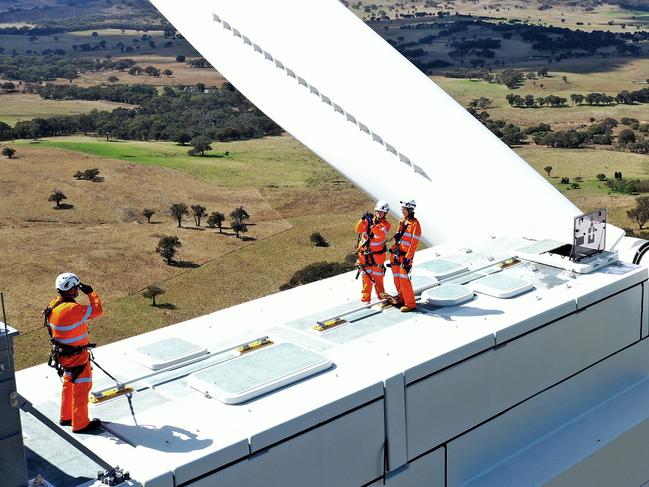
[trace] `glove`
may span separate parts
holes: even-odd
[[[80,292],[81,291],[86,294],[93,292],[93,288],[87,284],[81,283],[79,285]]]
[[[365,212],[361,218],[363,220],[372,220],[373,216],[371,213],[367,212],[366,213]]]
[[[405,267],[410,267],[412,262],[412,260],[408,258],[404,257],[402,262],[402,266]]]

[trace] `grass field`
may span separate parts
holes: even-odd
[[[634,207],[636,196],[614,193],[610,193],[606,182],[597,181],[596,175],[601,173],[612,178],[615,171],[621,171],[626,178],[649,180],[649,158],[644,155],[592,149],[564,150],[532,146],[517,147],[516,152],[584,212],[606,207],[609,211],[609,222],[623,228],[638,228],[627,218],[626,211]],[[560,184],[561,177],[569,177],[572,183],[578,175],[584,179],[580,184],[580,189],[569,189],[568,185]],[[543,168],[549,165],[554,167],[549,178]]]
[[[59,100],[46,100],[37,95],[17,93],[13,94],[0,94],[0,121],[13,125],[18,121],[29,120],[39,117],[45,117],[61,115],[72,115],[89,112],[93,110],[105,110],[110,111],[119,107],[127,107],[130,105],[101,101]]]
[[[106,48],[95,51],[83,52],[84,56],[125,55],[129,56],[144,55],[176,56],[180,54],[188,56],[197,56],[196,51],[183,39],[165,39],[161,31],[152,31],[147,33],[156,44],[155,49],[148,44],[149,40],[141,40],[143,33],[127,30],[123,33],[117,29],[97,30],[98,36],[92,36],[92,31],[65,32],[53,35],[41,35],[30,41],[28,36],[18,35],[0,35],[0,46],[4,47],[7,54],[15,50],[20,54],[24,54],[28,51],[40,52],[46,49],[64,49],[68,55],[76,55],[79,51],[75,51],[74,46],[85,44],[96,45],[102,41],[106,42]],[[117,44],[121,43],[134,49],[132,53],[123,53]],[[172,45],[166,46],[167,42]]]
[[[360,2],[349,2],[354,6],[353,11],[360,17],[365,20],[384,12],[392,18],[399,14],[414,14],[418,12],[428,12],[434,14],[440,10],[454,12],[464,15],[487,16],[504,20],[517,19],[534,23],[562,27],[579,28],[583,30],[606,30],[618,32],[635,31],[637,26],[642,29],[649,29],[649,15],[645,12],[622,9],[613,2],[602,5],[592,11],[577,2],[550,2],[543,0],[501,0],[496,2],[491,0],[448,0],[444,2],[434,2],[428,7],[425,0],[412,0],[408,2],[400,2],[392,0],[364,0]],[[543,5],[554,5],[548,9],[538,9]]]
[[[163,71],[167,69],[172,71],[173,75],[169,77],[162,76],[157,78],[144,75],[134,76],[130,75],[126,72],[113,71],[91,72],[82,73],[75,83],[81,86],[88,86],[107,83],[108,77],[113,76],[119,78],[121,83],[133,83],[161,86],[195,85],[200,82],[208,86],[220,86],[227,80],[214,69],[204,68],[192,68],[185,62],[176,62],[176,50],[170,54],[129,55],[127,57],[136,61],[139,66],[144,67],[151,65]],[[60,80],[61,84],[66,80]]]
[[[258,140],[222,143],[215,142],[211,145],[215,150],[204,157],[192,156],[187,155],[188,147],[166,142],[106,141],[100,138],[78,136],[40,141],[39,146],[65,149],[100,157],[178,170],[195,177],[211,182],[231,187],[296,186],[305,186],[316,180],[320,184],[339,179],[338,175],[323,164],[316,156],[290,137],[270,137]],[[224,155],[225,151],[229,152],[228,156]]]
[[[613,96],[623,90],[635,91],[649,85],[634,83],[649,77],[649,59],[634,59],[624,63],[612,60],[595,70],[590,66],[591,72],[587,72],[588,66],[585,62],[572,61],[564,66],[551,69],[550,77],[533,80],[526,80],[522,87],[510,89],[503,85],[484,81],[448,78],[437,76],[431,78],[465,107],[471,100],[483,96],[493,100],[493,108],[488,111],[494,119],[503,119],[518,125],[527,126],[542,122],[556,124],[563,126],[588,124],[590,118],[601,119],[608,117],[619,119],[623,117],[633,117],[645,122],[649,121],[649,105],[573,106],[562,108],[540,108],[524,109],[511,107],[505,99],[508,92],[524,96],[531,93],[534,97],[553,95],[565,97],[570,105],[570,94],[574,93],[587,94],[593,92],[603,92]],[[561,78],[566,75],[567,83]]]

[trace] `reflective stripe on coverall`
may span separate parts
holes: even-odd
[[[60,417],[61,421],[72,420],[72,430],[80,430],[89,424],[88,409],[88,397],[92,387],[92,371],[89,352],[85,350],[77,355],[59,357],[60,364],[66,369],[81,368],[80,373],[72,380],[73,372],[66,370],[63,377]],[[88,328],[87,321],[103,314],[102,304],[98,295],[93,291],[88,294],[90,304],[86,306],[72,301],[56,304],[61,301],[57,298],[48,306],[53,309],[48,319],[52,332],[52,338],[59,343],[70,346],[81,346],[88,345]]]
[[[409,273],[415,253],[421,237],[421,229],[417,218],[411,217],[399,221],[399,229],[403,232],[400,240],[396,244],[396,249],[399,253],[393,253],[391,269],[392,269],[395,286],[399,295],[399,300],[403,302],[405,307],[412,308],[416,308],[415,295]],[[404,258],[409,260],[409,265],[403,266]]]
[[[390,228],[390,223],[384,218],[377,221],[374,216],[372,220],[372,224],[368,229],[368,220],[362,219],[356,224],[355,229],[358,234],[366,233],[371,236],[369,241],[369,245],[358,249],[358,261],[362,269],[360,272],[362,276],[362,288],[361,301],[369,303],[371,299],[371,293],[374,285],[376,295],[380,299],[385,292],[384,285],[384,276],[385,272],[384,263],[386,259],[386,241]],[[370,254],[364,254],[365,250],[369,250]]]

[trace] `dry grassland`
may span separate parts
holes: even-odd
[[[385,11],[390,17],[400,14],[427,12],[434,14],[440,10],[455,12],[463,15],[484,16],[505,20],[513,19],[526,20],[533,23],[584,30],[607,30],[615,32],[634,32],[636,24],[642,28],[649,28],[649,13],[622,9],[614,2],[602,5],[591,11],[580,5],[570,5],[566,2],[538,0],[500,0],[496,2],[492,0],[450,0],[434,2],[435,5],[427,7],[425,0],[413,0],[409,2],[400,2],[392,0],[363,0],[359,2],[349,2],[354,6],[360,3],[360,8],[351,9],[360,17],[365,20],[381,11]],[[365,5],[378,5],[376,10],[365,12]],[[538,10],[541,5],[554,5],[551,9]],[[614,23],[609,26],[609,20]],[[627,25],[623,29],[622,24]]]
[[[256,242],[236,239],[227,228],[222,236],[212,229],[195,229],[188,219],[180,230],[165,210],[172,202],[200,203],[212,211],[228,212],[237,205],[244,205],[252,216],[248,235],[260,241],[291,228],[291,224],[274,211],[255,188],[225,188],[172,170],[103,159],[55,149],[21,146],[18,159],[3,160],[3,170],[0,174],[0,193],[3,203],[0,207],[0,250],[3,271],[0,277],[0,289],[6,290],[9,319],[25,336],[17,342],[17,363],[21,366],[42,361],[44,354],[34,352],[32,347],[42,343],[39,328],[42,323],[39,313],[53,295],[52,283],[58,273],[67,270],[78,272],[84,280],[95,285],[107,303],[161,281],[194,270],[166,266],[154,250],[160,235],[177,235],[184,244],[177,258],[201,264]],[[125,209],[141,210],[144,206],[159,210],[151,224],[124,221]],[[90,167],[99,167],[106,180],[100,183],[73,180],[72,173]],[[54,188],[61,189],[69,198],[63,202],[75,205],[73,209],[56,211],[46,199]],[[106,323],[122,323],[124,316],[114,314],[105,319]],[[242,280],[245,276],[235,269],[236,275]],[[202,296],[210,293],[204,288]]]
[[[145,75],[132,76],[125,72],[120,72],[115,70],[98,72],[90,72],[82,73],[75,83],[81,86],[89,86],[108,83],[108,77],[115,76],[120,79],[120,83],[141,84],[160,86],[194,85],[201,82],[207,86],[220,86],[226,81],[224,77],[214,69],[206,68],[192,68],[185,62],[176,62],[175,55],[171,57],[162,55],[148,55],[144,56],[128,56],[135,61],[142,68],[151,65],[163,71],[167,69],[172,71],[173,75],[169,77],[163,76],[157,78]]]
[[[13,125],[18,121],[29,120],[39,117],[48,117],[62,115],[74,115],[83,113],[87,113],[93,110],[104,110],[111,111],[116,108],[121,107],[130,107],[129,105],[104,101],[56,100],[46,100],[37,95],[19,93],[5,94],[0,93],[0,121]]]
[[[557,129],[575,128],[588,124],[591,117],[600,120],[607,117],[619,119],[623,117],[632,117],[645,122],[649,122],[649,106],[645,104],[631,105],[591,106],[587,105],[558,108],[515,108],[510,106],[505,97],[509,92],[525,97],[528,93],[540,98],[552,95],[564,97],[570,101],[571,93],[587,94],[593,92],[602,92],[614,96],[622,90],[634,91],[649,86],[638,81],[649,78],[649,59],[628,59],[606,60],[594,67],[592,60],[571,60],[553,65],[550,71],[550,77],[525,81],[523,86],[516,89],[510,89],[503,85],[476,80],[454,79],[437,76],[432,77],[433,81],[450,94],[460,103],[466,107],[471,100],[483,96],[493,100],[492,107],[489,111],[493,119],[502,119],[520,126],[530,126],[541,122],[550,123]],[[566,75],[567,83],[561,78]]]

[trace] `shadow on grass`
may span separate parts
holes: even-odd
[[[195,227],[196,226],[192,227],[181,227],[188,230],[201,231],[205,231],[205,228],[199,227]]]
[[[190,154],[191,157],[202,158],[222,158],[226,157],[225,154],[208,154],[202,155],[198,154],[194,155]]]
[[[62,203],[57,207],[53,207],[53,209],[58,210],[69,210],[74,208],[74,205],[70,204]]]
[[[175,310],[179,308],[174,304],[172,303],[158,303],[160,304],[156,304],[154,307],[167,310]]]
[[[242,236],[241,239],[243,241],[256,241],[257,239],[257,238],[250,236]]]
[[[184,268],[196,268],[200,267],[200,265],[192,262],[183,260],[184,261],[172,261],[169,265],[173,267]]]

